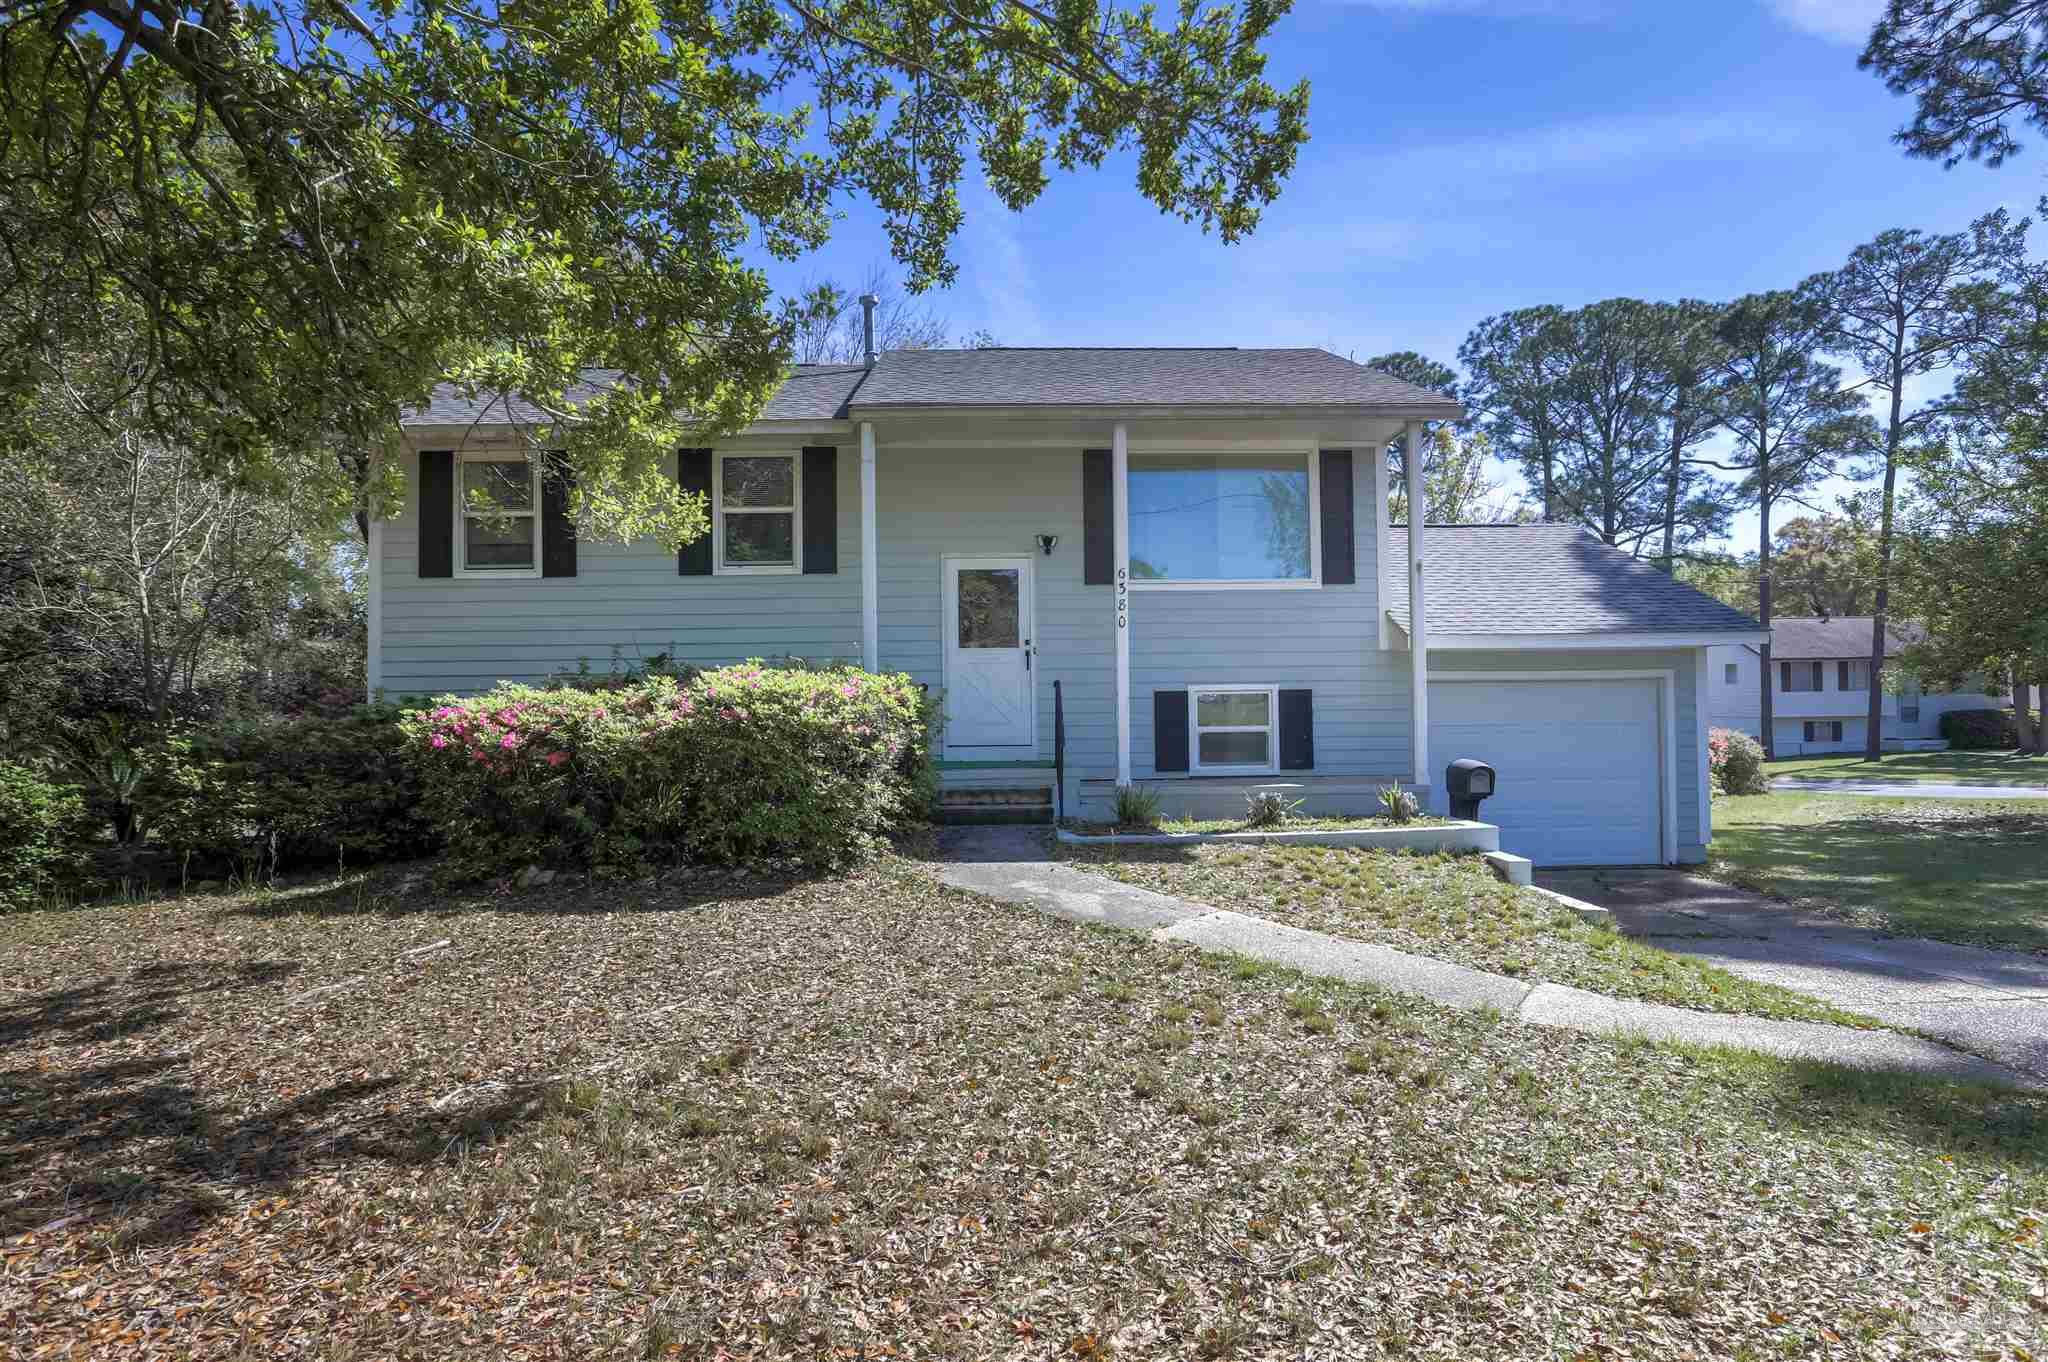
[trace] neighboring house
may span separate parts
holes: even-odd
[[[712,534],[681,551],[576,541],[559,489],[539,475],[514,412],[448,391],[407,417],[405,511],[372,527],[370,606],[371,684],[390,695],[466,691],[659,653],[702,665],[789,654],[907,672],[944,698],[944,783],[1050,789],[1060,759],[1068,815],[1103,816],[1121,783],[1153,785],[1170,811],[1238,813],[1249,790],[1280,787],[1314,811],[1368,812],[1389,780],[1421,787],[1434,805],[1447,761],[1477,755],[1500,769],[1500,792],[1482,812],[1504,826],[1504,846],[1545,864],[1699,862],[1710,834],[1702,687],[1712,646],[1763,641],[1754,621],[1567,526],[1386,528],[1388,442],[1422,422],[1459,416],[1450,400],[1318,350],[1152,349],[892,351],[868,366],[800,366],[750,429],[716,448],[679,451],[678,480],[712,501]],[[483,481],[533,508],[510,523],[464,517],[462,489]]]
[[[1873,618],[1841,615],[1833,618],[1783,617],[1773,620],[1771,652],[1774,750],[1779,757],[1866,749]],[[2007,701],[1970,690],[1925,694],[1918,678],[1906,677],[1896,693],[1883,694],[1880,743],[1893,750],[1940,747],[1940,714],[1957,709],[2005,708]],[[1710,662],[1710,716],[1714,726],[1735,728],[1761,738],[1759,652],[1754,645],[1730,645],[1715,649]],[[1913,625],[1888,627],[1887,658],[1897,658],[1914,639]]]

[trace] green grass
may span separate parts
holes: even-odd
[[[1885,798],[1787,793],[1716,799],[1711,871],[1729,882],[1896,933],[2048,954],[2048,801]]]
[[[2048,1098],[1523,1026],[1009,908],[941,887],[921,864],[890,860],[843,878],[796,882],[675,872],[655,882],[560,883],[527,893],[400,891],[395,874],[271,896],[218,895],[20,915],[5,930],[28,964],[0,988],[0,1356],[599,1359],[881,1357],[1646,1359],[2016,1357],[2039,1347],[2048,1177]]]
[[[1857,754],[1794,758],[1767,763],[1766,776],[1818,781],[1826,780],[1981,785],[1989,787],[2035,785],[2048,786],[2048,757],[2019,756],[2000,752],[1949,751],[1886,754],[1874,763]]]
[[[1348,939],[1373,942],[1526,980],[1564,984],[1618,997],[1643,999],[1707,1011],[1877,1028],[1879,1021],[1782,987],[1745,980],[1716,966],[1591,926],[1545,897],[1499,882],[1476,857],[1289,845],[1063,846],[1059,850],[1076,864],[1149,889]]]

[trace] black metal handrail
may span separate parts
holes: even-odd
[[[1052,682],[1054,697],[1054,755],[1055,777],[1055,804],[1056,820],[1063,819],[1065,727],[1062,689],[1061,682],[1057,679]]]

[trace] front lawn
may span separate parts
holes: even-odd
[[[1899,934],[2048,953],[2048,806],[2039,800],[1911,799],[1788,793],[1716,799],[1713,810],[1712,872],[1734,883]]]
[[[1875,763],[1858,754],[1784,759],[1765,764],[1767,778],[1787,777],[1813,781],[1834,780],[1860,782],[1919,783],[2000,786],[2048,786],[2048,757],[2019,756],[2008,752],[1946,751],[1885,754]]]
[[[895,861],[835,882],[668,881],[438,896],[357,880],[274,897],[201,898],[0,919],[9,969],[0,1013],[0,1356],[106,1358],[1335,1357],[2023,1356],[2042,1329],[2048,1099],[1528,1029],[1053,920],[943,889],[918,864]]]
[[[1671,953],[1586,923],[1551,900],[1498,881],[1477,857],[1263,844],[1239,847],[1211,844],[1191,847],[1060,846],[1068,860],[1142,887],[1341,937],[1381,944],[1535,982],[1567,984],[1614,996],[1645,999],[1703,1010],[1871,1027],[1880,1023],[1801,993],[1747,980],[1688,956]]]

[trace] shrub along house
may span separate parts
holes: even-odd
[[[866,366],[799,366],[750,429],[717,448],[679,451],[678,482],[710,499],[712,533],[674,555],[650,545],[577,544],[560,496],[530,458],[529,413],[447,390],[405,418],[408,495],[403,515],[372,527],[370,681],[387,694],[461,692],[659,653],[701,665],[788,654],[908,673],[943,697],[942,778],[949,788],[1035,789],[1049,805],[1057,765],[1068,815],[1101,816],[1121,783],[1156,786],[1169,812],[1240,813],[1247,790],[1279,787],[1314,811],[1372,812],[1378,787],[1395,779],[1433,794],[1447,760],[1477,755],[1500,769],[1500,791],[1484,812],[1504,825],[1503,845],[1545,864],[1700,861],[1709,833],[1702,693],[1709,646],[1763,640],[1756,623],[1566,526],[1388,528],[1387,444],[1419,422],[1459,416],[1453,401],[1316,349],[1061,349],[889,351]],[[485,485],[531,512],[488,522],[464,515],[464,489]]]

